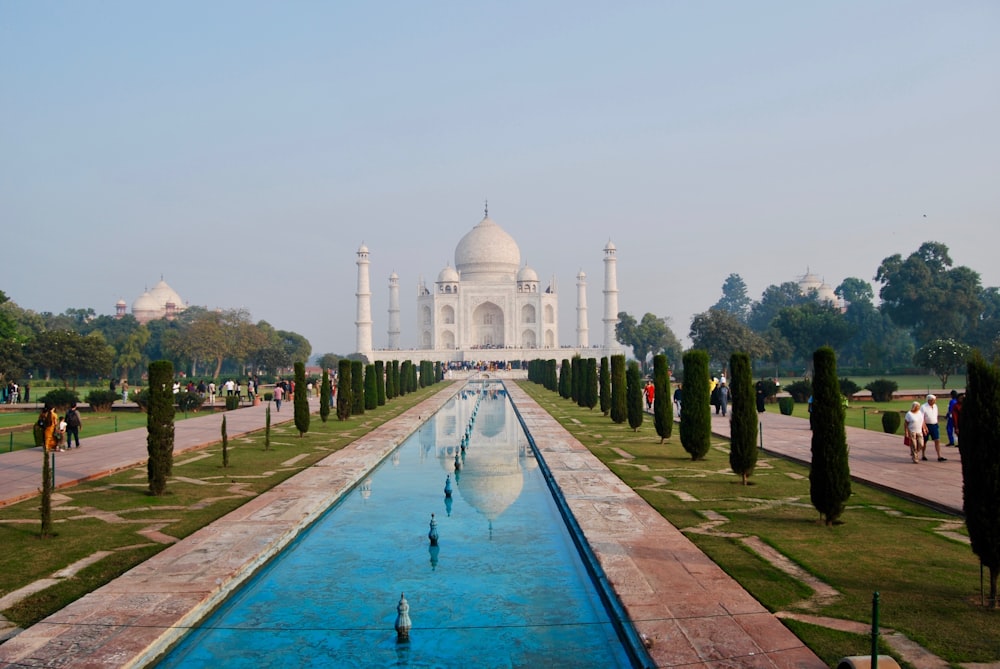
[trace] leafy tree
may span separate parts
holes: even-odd
[[[802,360],[809,360],[810,352],[822,346],[838,347],[848,339],[850,332],[848,325],[837,308],[830,304],[811,301],[800,305],[781,309],[773,320],[773,325],[791,345],[795,356]]]
[[[308,340],[302,335],[294,332],[282,330],[277,330],[276,333],[282,348],[292,360],[308,360],[311,354],[311,346]]]
[[[722,287],[722,297],[711,309],[725,312],[730,314],[740,322],[745,324],[749,318],[752,301],[747,294],[747,287],[741,276],[736,273],[731,273],[725,281]]]
[[[29,357],[33,364],[48,371],[48,375],[61,379],[68,388],[70,378],[75,382],[77,378],[107,375],[111,370],[113,355],[113,350],[108,346],[98,331],[85,336],[69,330],[49,331],[38,334],[29,348]]]
[[[129,371],[140,366],[145,360],[144,350],[150,338],[150,331],[145,326],[141,326],[128,336],[117,351],[117,356],[115,360],[115,365],[121,373],[121,378],[130,379]]]
[[[635,318],[625,312],[618,313],[619,321],[616,326],[616,339],[623,344],[632,348],[635,356],[645,370],[648,355],[665,352],[669,355],[676,355],[680,353],[681,347],[679,342],[669,326],[667,319],[658,317],[651,313],[646,313],[643,317],[641,322],[636,322]]]
[[[831,347],[821,347],[814,353],[813,364],[815,371],[813,382],[811,465],[809,477],[811,502],[829,526],[840,519],[851,493],[851,486],[846,435],[844,424],[845,412],[840,391],[835,352]]]
[[[997,584],[1000,571],[1000,453],[996,440],[1000,430],[1000,367],[987,363],[977,351],[967,363],[967,391],[961,415],[961,437],[959,445],[963,478],[963,509],[969,534],[972,550],[989,572],[989,607],[996,608],[998,604]]]
[[[765,340],[731,313],[713,308],[707,312],[695,315],[692,320],[690,336],[694,348],[706,351],[709,355],[710,361],[725,365],[733,351],[741,350],[746,352],[754,358],[764,358],[769,352],[769,348]]]
[[[294,378],[296,391],[293,396],[294,416],[294,420],[295,426],[299,433],[299,438],[308,432],[310,424],[310,415],[306,390],[307,383],[306,379],[304,362],[297,360],[294,364]]]
[[[912,328],[914,337],[919,344],[924,344],[929,336],[955,339],[961,341],[975,331],[984,308],[979,274],[964,266],[953,267],[946,244],[928,241],[904,260],[899,253],[885,258],[880,265],[874,278],[882,284],[879,294],[882,311],[890,316],[896,324]]]
[[[730,374],[730,391],[732,395],[732,403],[730,423],[731,427],[731,443],[729,459],[731,470],[740,476],[744,485],[748,485],[748,480],[755,468],[758,456],[757,438],[758,432],[758,419],[755,407],[755,393],[750,356],[744,352],[734,352],[729,361]]]
[[[619,424],[625,422],[627,418],[626,360],[624,355],[612,355],[611,360],[611,405],[610,416],[612,421]]]
[[[333,353],[325,353],[318,358],[317,363],[321,368],[329,369],[331,370],[337,368],[340,358],[341,357]]]
[[[352,360],[350,377],[352,386],[351,399],[352,397],[351,415],[362,415],[365,411],[364,382],[364,364],[359,360]]]
[[[24,354],[24,345],[12,339],[0,339],[0,383],[6,383],[10,380],[15,380],[21,377],[25,372],[28,367],[28,361]]]
[[[626,377],[627,415],[629,425],[635,432],[642,425],[644,416],[643,405],[643,392],[640,368],[637,361],[630,361],[627,366]]]
[[[375,368],[374,364],[369,364],[365,366],[364,392],[365,410],[375,410],[378,406],[377,397],[377,383],[375,377]]]
[[[352,361],[343,357],[338,364],[338,387],[336,403],[337,413],[338,420],[343,421],[348,419],[351,415],[353,404],[353,398]]]
[[[809,296],[802,295],[796,282],[786,282],[779,285],[770,285],[764,291],[760,300],[751,306],[748,324],[753,331],[760,333],[765,332],[781,309],[806,303],[813,299]]]
[[[690,350],[683,356],[683,400],[681,404],[679,431],[682,447],[692,456],[692,460],[703,460],[711,447],[711,418],[710,395],[709,356],[704,350]]]
[[[941,388],[946,389],[948,378],[958,370],[965,362],[971,352],[971,347],[951,339],[935,339],[927,343],[918,350],[914,356],[913,361],[915,365],[932,371],[941,381]]]
[[[148,458],[147,469],[150,495],[161,496],[166,493],[166,482],[172,471],[174,439],[174,409],[172,388],[174,375],[172,362],[165,360],[151,362],[148,372],[149,377],[147,419],[147,444]]]
[[[668,360],[664,354],[657,354],[653,359],[654,405],[654,427],[662,442],[672,436],[673,420],[673,409],[670,390],[670,380]]]
[[[331,392],[329,374],[327,369],[323,368],[321,380],[320,393],[320,407],[319,414],[322,422],[326,422],[329,416],[331,409]]]
[[[599,398],[600,410],[604,416],[608,416],[611,405],[611,378],[609,358],[605,355],[601,360],[600,366],[599,385]]]

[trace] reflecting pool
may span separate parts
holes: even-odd
[[[572,541],[502,385],[471,385],[458,394],[366,478],[161,661],[160,667],[362,667],[385,666],[436,667],[630,667],[630,661]],[[412,627],[408,642],[397,641],[397,603],[405,592]],[[440,539],[433,547],[428,537],[432,512]]]

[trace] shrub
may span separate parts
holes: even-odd
[[[236,395],[227,395],[225,398],[225,404],[226,410],[234,410],[239,408],[240,402],[240,397]]]
[[[92,390],[87,396],[85,400],[92,410],[96,412],[105,412],[110,411],[114,402],[120,399],[120,394],[116,392],[108,390]]]
[[[880,402],[887,402],[892,400],[893,394],[898,388],[898,384],[894,381],[887,379],[876,379],[865,386],[865,389],[871,391],[873,401]]]
[[[273,400],[273,396],[274,396],[273,392],[264,392],[263,397],[264,401],[269,402]]]
[[[177,405],[180,410],[184,412],[193,412],[198,411],[204,402],[204,397],[196,392],[189,392],[185,391],[177,394]]]
[[[848,398],[849,398],[859,391],[862,388],[856,383],[848,378],[844,377],[839,379],[839,385],[841,394]]]
[[[792,415],[794,407],[795,401],[792,397],[781,397],[777,399],[780,412],[783,415]]]
[[[806,403],[813,392],[811,380],[806,379],[804,380],[796,381],[783,387],[784,390],[789,393],[795,402],[802,403]]]
[[[41,398],[41,401],[50,403],[57,411],[61,415],[65,409],[74,403],[79,401],[79,397],[76,391],[65,388],[58,388],[50,391]]]
[[[765,401],[775,397],[778,392],[780,387],[773,378],[766,378],[768,379],[761,378],[761,388]]]
[[[881,420],[884,432],[890,434],[895,434],[899,428],[902,421],[900,414],[896,411],[887,411],[882,414]]]

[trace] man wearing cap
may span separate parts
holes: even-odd
[[[944,462],[948,459],[942,457],[940,442],[940,434],[938,422],[939,418],[936,402],[936,396],[930,393],[926,397],[926,402],[921,406],[921,410],[927,430],[926,440],[933,440],[939,462]]]

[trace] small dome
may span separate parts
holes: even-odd
[[[437,283],[455,283],[460,281],[459,273],[456,270],[449,265],[442,269],[438,276]]]
[[[398,275],[394,270],[390,275],[389,278],[394,280],[398,280],[399,276]]]
[[[526,265],[517,273],[517,282],[538,282],[539,280],[537,273],[533,269]]]
[[[370,252],[367,246],[363,243],[362,243],[358,250],[359,255],[360,254],[362,253],[366,254]]]
[[[515,240],[497,224],[487,217],[485,218],[460,240],[455,251],[455,267],[462,276],[467,278],[472,275],[493,275],[499,278],[514,278],[520,265],[520,250]]]
[[[617,249],[610,239],[609,240],[604,248],[605,251],[613,251]]]
[[[123,306],[121,307],[127,306],[127,304],[125,300],[120,298],[116,303],[116,306]]]

